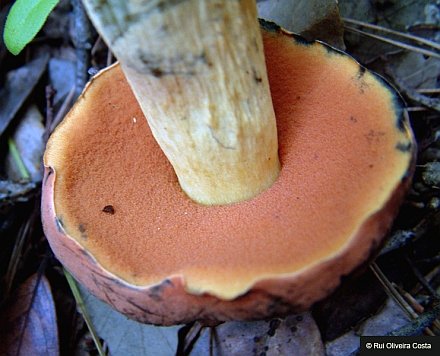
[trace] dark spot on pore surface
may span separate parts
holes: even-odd
[[[357,118],[353,116],[350,116],[350,121],[354,123],[356,123],[357,122]]]
[[[102,212],[112,215],[115,214],[115,210],[113,206],[111,205],[106,205],[102,210]]]
[[[83,224],[79,224],[78,228],[81,235],[81,238],[86,239],[87,239],[87,236],[85,226]]]
[[[303,316],[302,315],[298,315],[297,317],[296,315],[296,320],[299,321],[299,322],[303,320]]]
[[[281,321],[277,319],[274,319],[270,321],[269,326],[269,331],[267,333],[270,337],[274,336],[277,329],[280,326],[281,322]]]

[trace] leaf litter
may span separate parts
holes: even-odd
[[[27,64],[17,69],[11,71],[7,74],[7,78],[4,87],[0,92],[0,135],[4,134],[3,133],[31,93],[45,71],[49,58],[49,54],[47,53],[33,60]]]
[[[256,351],[268,354],[279,352],[291,353],[289,347],[295,334],[301,334],[307,351],[314,345],[318,355],[324,353],[323,340],[328,354],[340,355],[347,354],[359,347],[336,345],[340,339],[358,338],[361,333],[385,334],[397,329],[397,333],[423,332],[439,314],[434,299],[422,286],[414,290],[414,285],[420,285],[412,270],[403,268],[409,258],[434,290],[439,290],[440,274],[438,253],[439,247],[434,241],[439,232],[437,219],[439,192],[435,183],[439,171],[436,164],[440,159],[440,154],[438,113],[415,96],[408,95],[414,91],[428,98],[437,100],[439,92],[439,60],[414,51],[386,43],[382,39],[389,39],[399,44],[407,44],[435,53],[438,49],[420,41],[353,23],[349,20],[378,25],[406,34],[420,36],[436,43],[440,37],[438,26],[438,6],[435,1],[376,1],[362,0],[358,2],[339,1],[339,8],[334,0],[298,1],[293,4],[289,1],[257,1],[261,13],[277,22],[288,21],[284,26],[308,36],[325,40],[343,49],[342,28],[344,24],[339,17],[339,11],[345,19],[345,30],[349,25],[369,34],[346,33],[348,51],[363,63],[387,76],[404,84],[404,94],[410,105],[410,116],[419,144],[420,157],[413,187],[391,234],[394,238],[393,242],[378,260],[377,266],[386,276],[390,284],[383,288],[389,292],[390,287],[410,305],[414,312],[412,322],[407,316],[400,305],[388,298],[381,287],[373,288],[366,281],[361,293],[353,300],[353,283],[366,273],[361,271],[354,278],[345,280],[340,290],[340,302],[322,301],[311,313],[304,314],[301,323],[293,325],[297,316],[256,322],[232,322],[206,327],[198,323],[178,328],[160,328],[138,324],[121,315],[83,290],[85,308],[97,333],[103,340],[103,350],[115,354],[149,353],[152,349],[155,354],[173,355],[178,350],[188,350],[190,344],[191,354],[228,352],[246,354]],[[53,50],[8,74],[0,99],[0,134],[23,119],[18,113],[24,109],[24,102],[36,102],[40,110],[45,105],[30,94],[41,79],[51,57],[49,83],[55,90],[55,101],[49,101],[46,114],[46,130],[50,133],[62,115],[52,122],[47,114],[50,108],[64,114],[71,103],[68,93],[73,93],[75,74],[71,59],[76,50],[68,46],[61,50],[51,42]],[[14,182],[3,180],[0,184],[0,205],[12,207],[15,217],[21,204],[35,200],[35,183]],[[93,47],[91,61],[96,69],[105,65],[111,54],[97,38]],[[51,17],[52,25],[61,17],[69,15],[69,3],[62,0],[62,11]],[[329,310],[346,310],[345,321],[335,312],[316,317],[318,308]],[[50,31],[50,41],[65,40],[66,31]],[[15,286],[25,274],[22,265],[18,263]],[[351,296],[352,303],[363,304],[362,309],[347,308],[346,299]],[[338,332],[329,337],[328,327],[340,324]],[[89,64],[83,61],[77,68],[82,74]],[[82,324],[82,341],[88,333]],[[375,323],[382,324],[382,329],[370,327]],[[60,18],[64,28],[70,22]],[[69,72],[65,79],[61,77],[64,70]],[[418,303],[412,305],[407,294]],[[372,289],[376,289],[380,292],[375,297]],[[27,154],[25,150],[19,153],[24,158]],[[38,53],[38,46],[34,45],[34,53]],[[2,55],[4,63],[9,55]],[[139,343],[142,338],[150,341]],[[384,68],[392,68],[387,74]],[[439,332],[434,326],[431,332]],[[302,24],[303,18],[310,22]],[[91,347],[88,352],[97,352]],[[64,51],[68,56],[59,55]],[[52,61],[60,57],[60,62]]]
[[[50,286],[48,280],[42,275],[35,273],[21,285],[1,309],[2,321],[0,324],[0,354],[7,355],[59,355],[57,320],[54,303]]]

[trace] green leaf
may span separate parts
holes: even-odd
[[[11,53],[17,56],[22,50],[36,35],[42,27],[53,8],[58,4],[59,0],[17,0],[11,8],[6,21],[4,32],[4,41],[6,46]]]

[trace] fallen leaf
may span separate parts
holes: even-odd
[[[129,319],[92,295],[85,289],[85,288],[80,287],[82,297],[88,313],[95,329],[98,334],[107,344],[112,356],[141,355],[174,355],[176,351],[177,347],[178,334],[179,326],[169,327],[160,327],[142,324]]]
[[[313,309],[313,314],[320,326],[321,333],[324,340],[333,340],[346,332],[354,325],[358,323],[363,319],[375,313],[383,304],[386,299],[386,295],[377,279],[370,270],[366,270],[364,273],[347,277],[336,291],[326,299],[316,304]]]
[[[323,41],[340,49],[345,49],[343,38],[343,24],[340,18],[338,4],[337,0],[299,0],[295,1],[289,0],[264,0],[257,3],[259,16],[268,20],[273,21],[282,27],[290,31],[300,34],[310,40],[318,39]]]
[[[29,175],[31,181],[38,182],[42,180],[43,173],[42,170],[42,158],[44,151],[44,141],[43,137],[45,130],[43,123],[43,118],[38,109],[35,105],[31,105],[23,116],[13,134],[12,138],[16,146],[21,159]],[[11,154],[9,153],[6,159],[6,170],[9,180],[18,181],[23,178]]]
[[[329,356],[350,355],[358,350],[360,346],[360,335],[367,336],[383,336],[407,324],[411,320],[403,311],[392,298],[388,298],[382,309],[375,315],[368,319],[357,328],[358,332],[351,331],[332,341],[326,343],[326,355]]]
[[[0,324],[0,354],[5,355],[59,355],[58,332],[55,308],[49,283],[45,277],[38,278],[38,274],[34,274],[22,285],[18,289],[6,304],[2,307],[2,321]]]
[[[49,55],[47,52],[46,54],[13,71],[8,72],[6,82],[4,88],[0,92],[0,135],[2,135],[4,131],[15,116],[39,80],[46,68],[49,59]]]
[[[284,355],[324,355],[324,349],[318,328],[313,318],[310,313],[289,316],[283,319],[273,319],[269,321],[241,322],[226,322],[214,328],[204,328],[199,338],[196,342],[190,356],[215,355],[265,355],[269,356]]]

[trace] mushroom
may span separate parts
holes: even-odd
[[[369,260],[380,246],[407,189],[413,172],[415,145],[400,97],[383,79],[363,68],[351,57],[320,42],[309,42],[266,21],[257,22],[254,1],[224,1],[144,2],[114,0],[111,7],[108,2],[86,0],[87,11],[120,62],[97,74],[49,140],[44,158],[45,168],[42,202],[43,225],[53,251],[70,272],[94,294],[131,318],[147,323],[170,325],[202,319],[223,321],[259,319],[304,310],[333,291],[343,277]],[[119,16],[110,21],[112,13]]]

